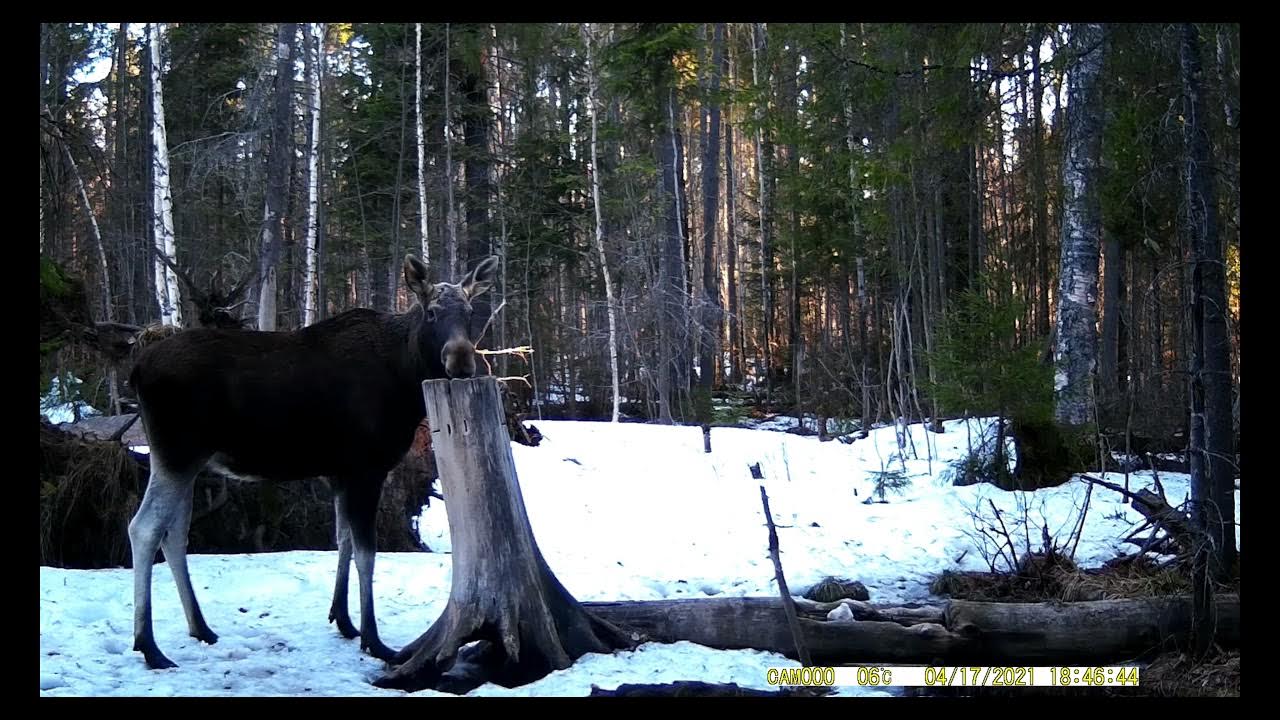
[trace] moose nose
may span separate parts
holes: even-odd
[[[463,379],[474,377],[476,369],[474,347],[472,343],[466,340],[453,340],[448,342],[442,352],[442,360],[448,377]]]

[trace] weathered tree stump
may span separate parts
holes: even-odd
[[[587,652],[608,652],[634,644],[619,628],[588,613],[564,588],[546,564],[536,544],[522,499],[496,380],[487,376],[465,380],[430,380],[423,383],[424,399],[445,497],[451,537],[453,570],[450,596],[444,612],[426,632],[396,655],[390,672],[373,683],[380,687],[415,691],[427,688],[463,693],[488,681],[509,687],[526,684],[569,665]],[[475,640],[480,642],[459,656],[459,650]]]

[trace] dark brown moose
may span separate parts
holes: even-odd
[[[150,478],[146,493],[129,527],[134,573],[135,646],[152,669],[175,667],[154,642],[151,612],[151,571],[157,548],[161,548],[173,574],[191,635],[211,645],[218,639],[201,614],[188,571],[186,557],[195,476],[208,464],[241,477],[277,481],[329,477],[334,489],[339,560],[330,617],[345,638],[361,637],[361,649],[387,662],[395,655],[379,638],[373,608],[372,578],[374,566],[376,513],[385,477],[407,452],[425,412],[420,382],[427,379],[472,377],[476,371],[475,348],[470,333],[473,300],[495,283],[497,258],[488,257],[458,283],[429,283],[426,264],[410,254],[404,261],[404,281],[418,302],[402,315],[357,308],[293,332],[271,332],[206,328],[188,329],[146,348],[140,354],[130,377],[150,443]],[[353,550],[358,576],[361,618],[358,632],[348,614],[347,588]]]

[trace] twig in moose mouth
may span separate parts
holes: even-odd
[[[769,548],[775,571],[784,610],[796,649],[798,659],[803,667],[811,667],[812,663],[807,647],[804,642],[799,624],[796,606],[787,586],[780,561],[779,554],[779,544],[775,526],[772,519],[765,487],[761,485],[760,490],[766,522],[769,530]]]

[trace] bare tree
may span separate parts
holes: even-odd
[[[702,289],[703,298],[701,318],[702,329],[699,386],[706,395],[704,401],[708,403],[717,364],[721,362],[718,350],[718,332],[721,310],[717,279],[717,265],[714,251],[718,216],[720,125],[721,115],[719,102],[720,76],[724,52],[724,23],[716,23],[713,30],[712,56],[709,68],[708,96],[706,100],[706,137],[703,146],[703,266]]]
[[[597,129],[598,123],[596,106],[599,81],[593,55],[594,29],[590,22],[582,25],[582,31],[586,45],[586,57],[588,80],[588,111],[591,124],[591,173],[593,200],[596,225],[595,232],[596,246],[605,287],[609,332],[609,346],[612,389],[612,422],[618,422],[620,401],[615,304],[612,283],[605,254],[600,189]]]
[[[1183,136],[1185,145],[1186,219],[1193,248],[1193,282],[1191,391],[1190,456],[1193,509],[1198,526],[1207,532],[1212,559],[1210,573],[1221,580],[1231,572],[1236,556],[1234,529],[1234,456],[1231,408],[1231,374],[1223,248],[1220,242],[1214,176],[1210,155],[1202,88],[1202,69],[1199,34],[1193,22],[1182,25],[1181,51]]]

